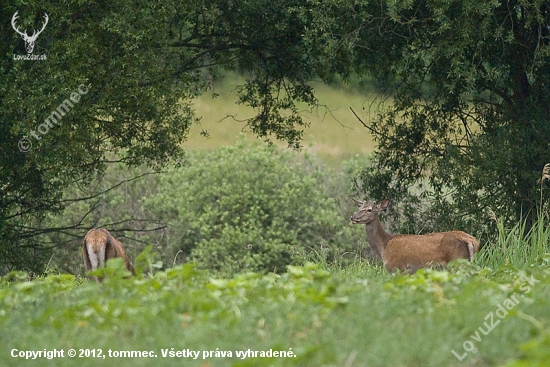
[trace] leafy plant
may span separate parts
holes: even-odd
[[[550,159],[548,144],[550,135],[549,90],[550,48],[548,22],[548,1],[505,1],[482,0],[473,2],[451,1],[440,2],[410,1],[351,2],[327,1],[303,17],[313,18],[315,26],[309,28],[304,38],[332,56],[322,60],[346,76],[353,71],[377,80],[381,85],[380,113],[360,116],[378,144],[372,165],[366,168],[363,179],[372,197],[378,200],[389,198],[400,204],[405,217],[421,203],[432,208],[416,216],[431,219],[430,228],[451,229],[458,227],[476,232],[495,232],[486,208],[491,208],[509,227],[524,219],[528,231],[537,217],[536,207],[541,199],[537,189],[537,180],[543,167]],[[424,231],[423,226],[415,227],[411,221],[407,232]]]
[[[199,266],[229,274],[243,270],[252,271],[264,270],[282,272],[288,264],[301,263],[308,252],[319,249],[323,246],[330,248],[332,257],[354,248],[354,243],[339,244],[336,240],[347,221],[339,216],[335,199],[326,193],[323,181],[325,174],[311,156],[302,156],[267,145],[247,142],[243,139],[235,146],[223,147],[211,152],[200,151],[190,152],[185,163],[180,169],[158,178],[158,192],[144,201],[146,208],[168,224],[171,229],[170,240],[173,254],[180,253],[177,261],[188,259],[196,261]]]
[[[550,293],[550,275],[546,263],[529,264],[524,271],[510,265],[489,269],[466,261],[455,263],[446,271],[423,269],[412,275],[390,274],[356,266],[340,269],[308,263],[303,266],[289,266],[281,274],[253,272],[240,273],[231,277],[214,277],[190,263],[159,271],[144,278],[124,278],[124,265],[115,261],[107,271],[114,271],[100,284],[65,274],[38,277],[30,282],[27,274],[16,272],[0,279],[0,351],[3,367],[20,366],[23,358],[11,356],[18,351],[68,350],[93,349],[106,355],[107,365],[134,366],[141,363],[150,364],[152,359],[131,357],[111,359],[107,351],[152,351],[157,355],[155,361],[165,366],[201,366],[208,364],[215,366],[307,366],[355,364],[373,366],[425,366],[504,365],[510,360],[510,366],[545,365],[548,354],[548,301]],[[77,358],[41,358],[36,364],[51,366],[91,366],[99,363],[94,356],[82,356]],[[236,352],[271,350],[292,351],[293,357],[284,358],[237,356]],[[498,306],[512,296],[519,302],[503,316]],[[169,357],[166,352],[190,350],[200,352],[197,357]],[[226,357],[202,355],[203,351],[225,351]],[[462,348],[466,340],[472,342],[476,349],[466,351]],[[453,350],[466,354],[460,362]],[[479,332],[480,328],[487,331],[489,324],[494,325],[489,333]]]

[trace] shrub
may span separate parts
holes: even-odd
[[[200,267],[212,269],[226,274],[244,270],[265,270],[279,272],[285,269],[286,265],[302,261],[309,251],[319,251],[321,245],[330,247],[332,254],[350,249],[334,242],[345,221],[339,215],[335,200],[326,194],[322,181],[324,177],[320,167],[312,157],[278,149],[273,146],[247,142],[242,138],[235,146],[219,148],[213,151],[194,151],[189,153],[183,167],[159,178],[158,193],[146,200],[146,207],[160,219],[166,221],[172,229],[171,238],[174,254],[178,252],[186,259],[196,261]]]
[[[97,180],[93,180],[88,188],[71,186],[64,191],[68,198],[89,197],[88,201],[74,201],[63,213],[44,222],[44,228],[71,228],[66,230],[47,231],[41,240],[52,247],[53,255],[47,265],[47,272],[84,273],[80,250],[82,239],[88,229],[95,226],[108,228],[114,236],[122,241],[132,262],[145,245],[151,244],[166,268],[178,263],[197,261],[200,267],[220,272],[224,275],[249,270],[283,271],[286,265],[300,263],[305,259],[344,265],[355,260],[357,250],[368,253],[364,230],[350,224],[349,217],[356,209],[350,198],[354,186],[350,179],[358,174],[364,162],[358,157],[342,163],[339,170],[320,165],[313,156],[242,140],[237,145],[210,151],[195,150],[187,152],[185,160],[179,167],[152,176],[144,173],[151,171],[146,167],[125,168],[114,164]]]

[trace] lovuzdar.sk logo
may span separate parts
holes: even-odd
[[[26,29],[24,31],[20,31],[18,26],[16,25],[16,21],[18,18],[18,11],[16,11],[12,18],[11,24],[14,30],[21,36],[25,43],[25,48],[27,52],[27,55],[16,55],[14,52],[14,60],[46,60],[46,55],[34,55],[33,52],[37,38],[44,30],[49,20],[47,13],[44,13],[44,22],[42,28],[39,30],[33,30],[33,34],[29,36]]]

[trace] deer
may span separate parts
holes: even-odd
[[[12,18],[11,24],[13,28],[23,39],[25,43],[25,47],[28,54],[32,53],[34,49],[35,43],[38,37],[43,31],[48,23],[49,18],[46,12],[44,18],[45,21],[42,27],[39,31],[33,29],[33,33],[30,37],[26,32],[26,30],[23,32],[18,29],[20,28],[16,26],[16,21],[18,17],[18,11],[16,11]]]
[[[121,242],[114,238],[108,230],[104,228],[92,228],[86,234],[83,241],[82,254],[86,271],[96,270],[99,266],[104,267],[107,261],[107,260],[118,257],[122,258],[125,263],[126,269],[135,275],[135,270],[128,258]],[[96,276],[96,281],[99,281]]]
[[[390,202],[387,198],[378,204],[363,202],[352,198],[358,208],[358,212],[351,216],[351,224],[365,224],[367,239],[372,249],[380,256],[385,267],[391,274],[397,270],[402,272],[413,273],[419,269],[436,265],[445,265],[451,261],[459,259],[465,259],[472,261],[474,255],[479,249],[479,244],[476,238],[462,231],[454,231],[434,233],[422,235],[392,235],[383,230],[379,217],[379,212],[386,210]]]

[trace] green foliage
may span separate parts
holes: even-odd
[[[550,334],[546,332],[541,335],[520,346],[522,353],[521,358],[509,362],[505,367],[529,367],[538,366],[542,367],[547,365],[550,358]]]
[[[400,203],[404,217],[432,220],[439,229],[461,228],[487,232],[493,228],[487,208],[491,209],[510,226],[525,217],[528,230],[536,216],[535,208],[539,204],[538,179],[543,166],[550,160],[548,145],[550,134],[549,92],[547,87],[550,82],[549,6],[547,1],[442,1],[438,2],[414,1],[349,2],[328,0],[314,12],[315,26],[309,29],[306,38],[312,41],[318,36],[335,57],[333,62],[344,74],[354,67],[357,72],[379,80],[386,94],[380,102],[391,101],[381,113],[366,122],[378,145],[373,165],[367,168],[363,178],[371,196],[379,200],[388,198]],[[421,202],[432,209],[415,215],[415,211]],[[423,231],[422,227],[406,228],[412,232]]]
[[[58,213],[72,201],[64,200],[63,191],[68,185],[77,182],[85,186],[97,175],[101,175],[115,152],[121,161],[130,164],[144,163],[158,166],[180,155],[180,145],[193,118],[188,101],[194,94],[189,87],[202,84],[189,70],[181,73],[178,80],[167,76],[175,71],[172,56],[158,52],[159,47],[166,48],[170,40],[166,35],[168,9],[144,1],[133,3],[131,12],[125,1],[91,5],[77,1],[45,4],[38,0],[13,3],[2,3],[0,10],[3,19],[11,19],[15,11],[19,10],[18,26],[28,30],[42,24],[44,12],[49,15],[49,23],[36,42],[35,54],[46,54],[47,61],[28,61],[14,60],[13,54],[25,54],[21,37],[8,25],[0,29],[2,55],[13,55],[1,59],[0,115],[1,123],[0,162],[0,250],[0,267],[39,271],[50,252],[36,237],[44,232],[41,222],[48,213]],[[59,119],[46,121],[59,105],[78,91],[79,85],[88,90]],[[18,140],[26,137],[32,144],[28,153],[18,150]]]
[[[76,186],[67,187],[65,193],[68,197],[85,196],[90,199],[72,203],[62,214],[45,221],[45,226],[56,228],[74,224],[76,228],[62,232],[51,232],[39,237],[40,241],[52,247],[52,254],[47,264],[47,271],[53,273],[65,272],[84,274],[80,250],[84,234],[90,227],[105,227],[122,242],[132,263],[146,272],[152,272],[162,264],[166,267],[191,260],[193,250],[206,262],[201,265],[213,270],[221,268],[214,257],[221,257],[220,265],[232,273],[244,269],[282,270],[286,264],[300,262],[305,259],[345,265],[354,262],[358,252],[368,257],[368,246],[363,228],[351,226],[348,218],[355,208],[350,198],[352,186],[351,178],[361,169],[362,161],[359,156],[344,162],[339,169],[324,166],[311,155],[282,150],[257,143],[247,143],[241,140],[238,145],[211,151],[190,151],[181,166],[155,174],[141,167],[130,169],[119,166],[109,168],[101,179],[93,182],[89,190]],[[150,256],[138,255],[148,243],[152,246]]]
[[[99,267],[98,269],[88,272],[88,275],[92,277],[96,277],[99,279],[122,279],[133,275],[126,269],[124,261],[122,258],[114,258],[108,260],[105,267]]]
[[[49,13],[51,22],[38,40],[35,51],[49,55],[47,62],[26,62],[9,57],[0,60],[1,135],[0,152],[0,270],[4,273],[14,268],[40,272],[52,252],[37,237],[50,232],[44,220],[49,213],[58,213],[79,198],[67,199],[63,190],[73,182],[85,186],[103,173],[113,159],[131,165],[144,164],[160,167],[181,154],[180,147],[195,119],[190,100],[206,91],[225,68],[248,76],[237,92],[239,102],[255,109],[257,114],[247,120],[247,128],[264,139],[278,138],[297,148],[306,125],[297,105],[315,106],[317,102],[310,81],[319,77],[327,81],[359,75],[376,81],[391,103],[367,123],[380,148],[363,178],[370,195],[380,200],[385,196],[402,205],[398,212],[408,232],[457,227],[490,233],[492,227],[488,207],[509,225],[524,216],[530,229],[537,204],[548,196],[548,190],[539,195],[537,183],[542,166],[550,160],[548,142],[550,134],[549,99],[550,51],[547,0],[462,2],[389,1],[231,0],[174,2],[170,0],[155,2],[139,0],[84,4],[80,2],[47,3],[32,1],[2,4],[0,14],[7,20],[19,9],[21,27],[28,29],[38,23],[37,14]],[[24,154],[16,148],[21,137],[33,135],[54,109],[81,85],[89,89],[61,121],[38,137],[30,151]],[[21,38],[8,26],[0,29],[2,55],[25,52]],[[269,240],[250,226],[250,233],[227,227],[226,237],[240,237],[242,241]],[[290,245],[286,239],[271,245],[281,247]],[[247,266],[256,266],[261,262],[257,257]],[[418,212],[426,201],[430,210]],[[417,228],[418,218],[429,222]]]
[[[36,42],[35,53],[47,55],[47,61],[18,61],[12,55],[25,53],[23,39],[8,25],[0,29],[0,37],[5,41],[0,46],[0,54],[5,55],[0,62],[0,118],[3,122],[0,126],[0,228],[0,265],[2,273],[14,268],[38,271],[51,253],[36,237],[48,231],[42,220],[50,213],[58,213],[74,201],[63,197],[63,189],[74,182],[85,187],[95,177],[103,175],[107,165],[117,160],[129,165],[145,164],[160,167],[180,156],[181,143],[186,139],[190,125],[197,120],[190,106],[193,98],[207,90],[222,68],[240,71],[250,76],[239,91],[239,101],[254,108],[258,114],[247,122],[251,131],[265,139],[274,136],[297,148],[305,125],[296,106],[297,102],[312,106],[317,102],[308,83],[315,73],[312,63],[315,58],[304,50],[301,38],[305,25],[294,9],[305,4],[291,0],[273,2],[252,0],[200,2],[196,1],[109,1],[89,3],[78,1],[47,3],[34,0],[0,4],[2,19],[9,19],[19,10],[18,26],[28,30],[42,24],[44,13],[49,14],[49,23]],[[69,99],[80,85],[88,90],[59,121],[46,121],[61,103]],[[22,147],[25,152],[18,150],[18,142],[26,138]]]
[[[0,346],[0,354],[4,366],[20,366],[24,359],[11,357],[12,349],[29,350],[77,349],[100,349],[106,356],[102,363],[108,366],[150,365],[152,359],[136,358],[110,358],[107,351],[152,351],[158,356],[154,361],[165,366],[203,366],[307,366],[355,364],[373,366],[412,366],[507,365],[513,366],[544,365],[548,352],[548,301],[550,294],[550,273],[546,264],[536,263],[525,271],[509,266],[490,269],[467,262],[458,262],[447,271],[423,269],[413,275],[364,273],[360,267],[352,271],[323,270],[317,265],[289,266],[283,274],[242,273],[229,278],[213,278],[189,264],[157,272],[149,277],[128,279],[118,276],[109,276],[100,284],[93,281],[82,282],[71,275],[50,275],[29,281],[23,272],[0,278],[0,336],[4,341]],[[93,366],[99,362],[93,357],[25,360],[25,364],[47,366]],[[236,351],[257,350],[291,350],[296,357],[282,358],[237,358]],[[176,351],[187,349],[201,352],[197,360],[191,357],[165,358],[161,353],[172,348]],[[514,295],[520,301],[504,317],[496,316],[497,306]],[[452,352],[464,353],[463,345],[468,339],[477,348],[459,361]],[[232,357],[203,357],[202,351],[232,351]],[[493,312],[494,328],[486,335],[478,331],[491,321],[486,316]],[[474,341],[476,330],[481,338]]]
[[[516,267],[521,268],[531,264],[543,261],[548,264],[550,259],[547,255],[550,251],[550,228],[546,220],[540,217],[529,230],[527,230],[525,221],[518,223],[510,229],[506,229],[502,220],[497,221],[498,235],[494,243],[483,249],[477,256],[476,262],[485,266],[496,267],[505,264],[511,264]]]
[[[335,240],[348,221],[339,216],[335,199],[327,193],[323,182],[326,174],[310,156],[301,156],[266,145],[247,143],[243,139],[235,146],[223,147],[211,152],[201,151],[190,152],[181,168],[159,178],[157,193],[143,200],[145,207],[158,218],[168,224],[171,230],[170,239],[172,253],[181,252],[181,259],[190,258],[202,267],[230,274],[243,270],[257,271],[262,270],[281,272],[289,264],[303,261],[305,254],[322,246],[329,247],[333,258],[347,250],[353,249],[353,244],[341,244]]]
[[[152,275],[155,270],[162,267],[162,261],[155,261],[156,253],[152,252],[153,247],[152,245],[148,245],[140,252],[138,256],[136,256],[135,263],[135,272],[138,277],[145,273],[145,270],[149,270],[149,274]]]

